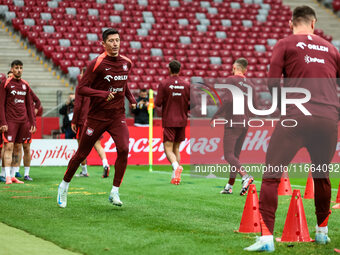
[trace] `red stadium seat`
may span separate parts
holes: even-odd
[[[54,64],[58,66],[60,65],[60,61],[63,60],[64,56],[63,57],[63,53],[59,52],[52,52],[51,57]]]
[[[54,52],[54,47],[49,45],[44,45],[43,47],[43,51],[46,57],[47,58],[51,58],[52,52]]]

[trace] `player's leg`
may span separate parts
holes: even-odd
[[[329,242],[328,233],[328,219],[331,212],[330,210],[331,192],[331,186],[329,178],[329,165],[335,153],[337,142],[337,122],[315,117],[310,130],[308,130],[310,138],[306,146],[311,158],[312,164],[311,168],[314,181],[314,193],[315,195],[314,200],[316,211],[317,222],[315,239],[316,243],[325,244]]]
[[[14,177],[16,178],[20,176],[21,178],[22,176],[17,174],[17,172],[19,172],[21,160],[22,158],[22,143],[14,143],[12,158],[11,171],[11,175],[12,179]]]
[[[240,195],[245,195],[247,192],[249,188],[250,184],[252,184],[254,180],[253,176],[247,174],[243,166],[242,166],[238,169],[237,170],[240,175],[241,175],[242,179],[242,189],[241,187]],[[246,128],[242,128],[237,140],[235,146],[235,157],[239,160],[240,155],[244,141],[246,137],[248,129]]]
[[[97,140],[94,146],[95,149],[102,161],[103,167],[103,173],[102,177],[105,178],[107,178],[109,175],[110,169],[105,152],[102,146],[101,145],[100,139],[98,140]]]
[[[4,134],[0,133],[0,159],[1,157],[0,162],[1,169],[0,178],[0,182],[6,182],[5,173],[3,158],[3,154],[4,150],[2,149],[3,147],[2,135]]]
[[[173,152],[176,157],[176,160],[177,164],[176,163],[174,164],[172,163],[173,168],[177,167],[176,168],[173,174],[174,174],[171,181],[172,184],[180,184],[181,180],[181,174],[183,170],[183,168],[180,164],[180,152],[179,148],[182,141],[183,142],[185,139],[185,131],[186,127],[176,127],[175,130],[175,136],[173,146]]]
[[[31,144],[31,139],[27,140],[23,143],[24,158],[23,156],[24,170],[24,180],[30,181],[34,181],[33,180],[30,176],[30,172],[31,158],[31,148],[30,150]]]
[[[121,184],[126,170],[129,150],[129,131],[125,121],[121,119],[116,120],[112,122],[111,128],[107,130],[113,139],[116,145],[117,153],[117,158],[114,166],[115,172],[113,181],[113,185],[110,193],[109,200],[113,205],[122,206],[122,203],[119,196],[119,188]]]
[[[225,160],[230,164],[230,174],[228,182],[225,187],[220,193],[223,194],[232,194],[232,189],[235,182],[236,177],[237,173],[237,169],[241,168],[241,165],[239,160],[235,155],[235,148],[237,140],[239,137],[241,133],[241,129],[229,128],[225,128],[224,133],[223,143],[224,155]]]
[[[63,179],[58,189],[58,194],[57,198],[58,206],[64,208],[67,204],[67,193],[70,181],[77,170],[80,164],[88,155],[91,151],[94,145],[97,140],[105,130],[107,128],[107,124],[99,121],[92,120],[88,120],[83,135],[81,136],[78,149],[74,156],[71,159],[69,163]]]
[[[81,177],[87,177],[89,176],[87,171],[87,167],[86,160],[85,158],[81,163],[80,166],[81,164],[81,171],[79,175]],[[79,146],[79,144],[80,138],[82,134],[84,129],[84,125],[79,125],[77,130],[76,137],[78,144],[78,148]]]
[[[179,151],[180,143],[182,142],[174,142],[173,145],[173,153],[174,153],[176,157],[176,161],[180,164],[180,158],[181,160],[180,153],[180,149]]]
[[[250,251],[259,251],[264,248],[268,251],[274,251],[274,243],[273,234],[275,219],[275,214],[278,203],[278,187],[282,173],[283,172],[268,171],[276,167],[283,168],[289,164],[299,149],[303,147],[304,143],[303,134],[303,125],[299,122],[298,126],[294,128],[286,128],[279,125],[276,126],[270,140],[266,155],[266,164],[267,170],[263,173],[259,204],[261,228],[261,236],[256,243],[244,249]]]

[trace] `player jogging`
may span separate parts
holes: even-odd
[[[67,193],[70,181],[82,161],[85,160],[95,143],[106,130],[114,140],[117,150],[117,158],[115,164],[115,173],[113,181],[113,186],[108,200],[114,205],[123,206],[119,196],[119,189],[126,169],[129,149],[129,133],[125,118],[124,100],[126,95],[133,108],[136,107],[136,102],[129,90],[127,86],[128,75],[132,66],[131,60],[126,57],[119,54],[120,42],[119,32],[115,29],[109,28],[104,31],[102,35],[102,42],[105,52],[90,62],[78,88],[79,95],[91,97],[90,107],[83,133],[79,142],[79,148],[69,163],[63,179],[59,186],[57,200],[58,206],[64,208],[67,204]]]
[[[253,182],[254,178],[246,173],[239,159],[243,143],[247,134],[248,126],[244,126],[239,123],[248,123],[249,117],[249,111],[247,105],[244,106],[246,110],[244,115],[233,115],[233,100],[231,94],[228,89],[223,98],[223,104],[213,116],[212,121],[220,117],[228,121],[228,123],[238,123],[231,126],[225,125],[223,142],[224,146],[224,158],[231,166],[230,177],[228,182],[225,187],[220,193],[223,194],[232,194],[232,189],[236,178],[236,174],[239,173],[242,178],[242,188],[239,195],[245,195],[251,183]],[[246,94],[247,90],[247,87],[254,87],[245,76],[247,70],[248,62],[245,58],[239,58],[234,62],[232,71],[233,75],[228,77],[226,84],[231,84],[239,88]]]
[[[171,184],[179,185],[181,181],[181,173],[183,169],[179,164],[180,162],[180,154],[179,147],[181,142],[185,140],[185,128],[187,124],[190,96],[190,84],[181,78],[179,76],[181,66],[180,62],[174,60],[169,63],[169,69],[170,77],[164,81],[162,81],[158,88],[157,96],[155,101],[155,105],[162,108],[162,116],[163,136],[164,150],[168,160],[172,165],[173,171],[171,179]]]
[[[292,103],[286,109],[286,118],[295,119],[299,125],[293,128],[287,128],[277,124],[270,140],[266,156],[266,166],[287,166],[301,147],[305,147],[309,153],[312,163],[316,169],[323,169],[319,171],[312,171],[314,182],[316,216],[317,220],[315,240],[316,244],[325,244],[331,241],[328,236],[328,220],[330,213],[331,188],[328,167],[335,152],[337,143],[338,115],[338,103],[336,78],[340,75],[340,54],[332,44],[318,36],[313,34],[316,21],[316,15],[314,10],[306,5],[294,8],[292,20],[290,24],[293,34],[281,40],[275,45],[270,65],[268,86],[270,90],[280,87],[280,78],[283,73],[286,78],[284,82],[284,87],[292,87],[303,88],[309,91],[311,95],[311,99],[303,105],[311,115],[305,114]],[[278,202],[278,187],[282,173],[277,174],[267,171],[263,176],[260,196],[259,207],[261,218],[261,236],[256,243],[244,249],[250,251],[274,251],[273,235],[276,211]]]
[[[6,184],[19,183],[24,183],[15,178],[15,167],[11,171],[13,149],[14,143],[21,148],[23,142],[25,142],[29,137],[31,133],[35,132],[35,120],[32,106],[32,102],[29,84],[24,80],[21,77],[23,70],[23,63],[19,60],[14,60],[11,64],[11,69],[13,73],[13,77],[6,80],[5,86],[1,87],[0,96],[3,100],[0,107],[0,126],[4,132],[4,162],[6,178]],[[28,119],[29,123],[26,123]],[[14,158],[14,161],[18,159]]]
[[[71,128],[74,133],[76,133],[76,138],[79,144],[80,136],[82,135],[90,104],[90,98],[82,96],[78,94],[78,88],[76,89],[73,116],[71,123]],[[109,175],[110,168],[107,160],[105,152],[101,144],[99,138],[94,145],[94,147],[101,159],[103,164],[103,173],[102,177],[106,179]],[[82,177],[89,177],[87,170],[86,159],[81,163],[82,170],[79,176]],[[83,68],[80,75],[80,80],[83,75],[86,69],[87,68]]]

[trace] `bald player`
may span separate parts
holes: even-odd
[[[281,40],[275,45],[270,65],[268,86],[271,91],[274,87],[280,89],[280,78],[282,74],[287,78],[293,78],[284,81],[284,87],[295,87],[307,89],[311,94],[311,99],[302,105],[308,110],[310,116],[304,113],[291,103],[287,108],[286,118],[296,119],[298,125],[293,128],[287,128],[280,125],[276,126],[270,140],[266,156],[266,166],[287,166],[301,148],[305,147],[309,154],[315,171],[312,171],[314,182],[316,216],[317,220],[315,240],[316,244],[325,244],[330,242],[328,235],[328,221],[330,214],[331,184],[330,186],[328,166],[336,150],[338,127],[338,103],[336,78],[340,75],[340,54],[332,44],[318,36],[313,34],[316,21],[315,11],[310,6],[299,6],[294,9],[292,19],[289,24],[294,34]],[[261,187],[259,207],[261,218],[261,236],[256,243],[244,249],[250,251],[274,251],[273,235],[276,211],[278,202],[278,187],[282,173],[277,174],[268,171],[264,173]],[[318,167],[322,171],[317,171]]]
[[[242,178],[242,187],[240,193],[241,196],[245,195],[250,185],[254,180],[254,178],[246,173],[239,159],[243,143],[247,134],[248,129],[248,125],[243,125],[240,123],[248,123],[250,113],[246,104],[245,107],[245,114],[241,115],[233,115],[233,99],[230,91],[228,89],[227,92],[223,97],[223,104],[214,115],[212,119],[213,123],[217,118],[222,118],[228,121],[228,123],[236,123],[232,125],[225,125],[223,142],[224,146],[224,158],[231,165],[230,177],[228,182],[225,187],[220,193],[223,194],[232,194],[233,185],[234,185],[237,173],[239,173]],[[245,58],[238,58],[233,65],[232,70],[233,75],[228,77],[226,83],[231,84],[239,88],[246,95],[248,87],[254,88],[249,79],[245,78],[245,74],[247,70],[248,62]],[[244,102],[248,102],[246,98]]]
[[[129,149],[129,133],[125,118],[124,100],[126,95],[133,108],[136,108],[136,101],[130,92],[127,86],[127,79],[132,66],[131,60],[126,57],[119,54],[120,44],[120,36],[117,30],[110,28],[104,31],[102,35],[102,42],[105,52],[90,62],[85,73],[80,82],[78,90],[79,95],[86,96],[91,98],[90,106],[84,130],[79,142],[79,147],[77,151],[70,161],[63,179],[58,189],[57,203],[59,207],[65,208],[67,204],[67,195],[69,184],[74,174],[82,161],[85,160],[95,143],[106,130],[114,140],[117,150],[117,158],[115,164],[115,173],[113,181],[113,185],[109,197],[109,202],[117,206],[123,206],[119,196],[119,189],[126,169]]]

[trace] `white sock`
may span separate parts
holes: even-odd
[[[11,167],[4,167],[5,171],[5,173],[6,177],[10,177],[11,175]]]
[[[1,167],[1,174],[0,175],[4,177],[6,176],[5,169],[5,167]]]
[[[62,187],[68,189],[69,185],[70,182],[65,182],[63,179],[60,185]]]
[[[0,157],[0,166],[2,166],[2,159]]]
[[[119,187],[113,186],[111,192],[118,193],[119,191]]]
[[[25,171],[24,176],[29,176],[30,167],[26,167],[25,165],[24,169]]]
[[[242,176],[242,180],[244,180],[248,178],[250,176],[248,174],[244,174],[246,175]]]
[[[261,236],[260,239],[262,241],[266,242],[273,241],[273,235],[263,235],[265,236]]]
[[[234,188],[233,187],[233,185],[230,185],[228,182],[225,187],[226,190]]]
[[[19,172],[19,167],[12,167],[11,170],[11,177],[15,177],[15,173],[18,172]]]
[[[316,227],[316,231],[317,233],[321,233],[328,234],[328,226],[324,227],[319,227],[317,224]]]
[[[179,165],[177,161],[176,161],[172,163],[173,170],[175,171],[178,167]]]
[[[86,165],[81,165],[82,169],[82,173],[85,174],[87,173],[87,165],[85,164]]]
[[[107,159],[103,159],[102,161],[103,167],[108,166],[108,160]]]

